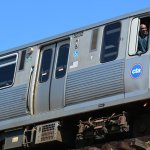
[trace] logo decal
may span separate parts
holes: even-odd
[[[77,58],[79,54],[79,53],[78,49],[75,49],[73,53],[74,58]]]
[[[132,78],[136,79],[136,78],[140,77],[143,71],[143,68],[141,64],[135,64],[132,68],[130,73]]]

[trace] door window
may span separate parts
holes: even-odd
[[[48,49],[44,51],[42,55],[41,65],[39,77],[39,81],[40,83],[45,82],[48,80],[49,76],[51,63],[52,57],[52,50],[50,49]]]
[[[65,44],[61,46],[60,46],[58,54],[58,57],[56,69],[56,74],[55,75],[57,79],[60,78],[64,77],[66,73],[68,59],[69,49],[69,44]]]

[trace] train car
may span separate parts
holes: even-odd
[[[103,141],[107,137],[120,134],[132,137],[139,136],[143,136],[150,133],[150,106],[149,102],[150,94],[150,48],[148,39],[148,47],[144,52],[139,52],[138,48],[139,38],[138,39],[140,24],[145,23],[149,31],[150,24],[150,9],[139,11],[88,26],[48,38],[9,50],[0,53],[0,141],[1,149],[9,149],[27,147],[38,145],[44,143],[62,142],[75,147],[76,143],[81,142],[92,141],[91,139]]]

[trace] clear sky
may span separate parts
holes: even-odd
[[[33,42],[39,40],[55,35],[74,29],[78,28],[95,23],[118,16],[147,8],[150,8],[150,0],[0,0],[0,51],[6,50],[12,48]]]

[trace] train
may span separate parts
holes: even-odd
[[[87,26],[41,40],[21,46],[8,50],[0,52],[0,148],[3,149],[29,148],[46,143],[64,143],[73,148],[77,147],[83,144],[88,144],[94,141],[102,142],[116,138],[124,137],[123,138],[144,136],[150,134],[150,71],[150,58],[149,41],[148,44],[148,50],[140,55],[137,53],[139,30],[141,22],[146,22],[149,31],[150,21],[150,9],[146,9],[124,15]]]

